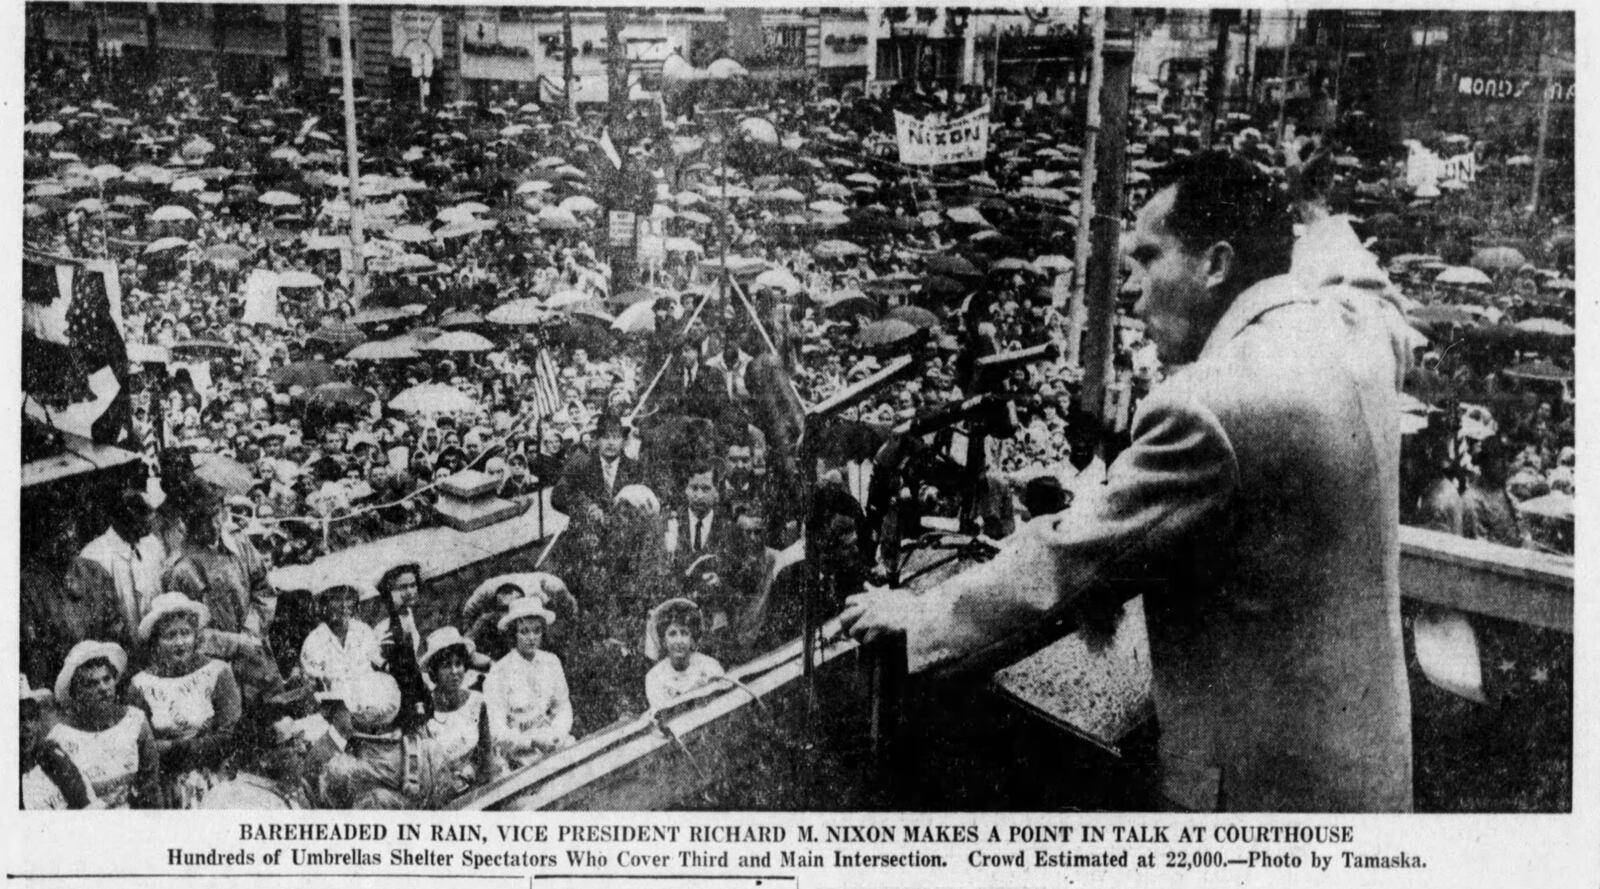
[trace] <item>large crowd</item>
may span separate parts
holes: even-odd
[[[612,724],[675,706],[801,630],[868,582],[893,580],[907,516],[965,518],[995,538],[1030,516],[1069,508],[1074,487],[1103,481],[1138,398],[1162,373],[1133,320],[1118,321],[1114,356],[1121,422],[1075,401],[1083,373],[1066,359],[1080,136],[1069,109],[1020,96],[908,91],[886,97],[809,100],[729,86],[758,107],[718,116],[716,91],[631,112],[634,138],[614,149],[604,120],[514,98],[433,108],[359,98],[363,244],[354,243],[338,96],[232,95],[195,80],[112,77],[68,62],[28,74],[25,242],[36,262],[114,261],[133,400],[125,444],[144,453],[148,481],[23,517],[24,805],[47,807],[437,806]],[[1193,114],[1137,110],[1130,136],[1129,207],[1138,207],[1165,166],[1214,146],[1257,160],[1326,211],[1348,212],[1419,330],[1406,451],[1408,521],[1505,544],[1571,551],[1570,497],[1573,493],[1571,238],[1550,221],[1530,245],[1483,244],[1455,220],[1475,191],[1417,196],[1399,158],[1342,154],[1336,130],[1277,147],[1241,120],[1202,146]],[[535,571],[491,577],[458,602],[427,603],[422,567],[408,557],[308,589],[276,589],[273,571],[438,524],[441,482],[471,469],[519,509],[553,509],[571,520]],[[934,176],[896,164],[891,109],[959,111],[992,101],[998,123],[987,163]],[[893,431],[981,392],[1007,396],[1016,411],[986,443],[986,470],[962,489],[946,461]],[[636,282],[608,264],[604,198],[620,187],[617,165],[641,175],[649,221]],[[817,425],[802,415],[906,354],[917,366]],[[978,372],[972,358],[1048,344],[1055,350],[995,381]],[[1520,174],[1508,147],[1480,145],[1483,184]]]

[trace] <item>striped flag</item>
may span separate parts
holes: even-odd
[[[559,383],[559,375],[548,349],[540,348],[534,362],[530,395],[534,405],[534,410],[536,418],[547,419],[561,408],[561,397]]]

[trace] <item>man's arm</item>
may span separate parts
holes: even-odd
[[[1124,599],[1142,592],[1139,580],[1150,575],[1151,564],[1206,524],[1225,520],[1221,512],[1239,484],[1234,451],[1214,413],[1191,398],[1153,397],[1136,419],[1132,443],[1111,468],[1107,485],[1096,486],[1067,513],[1039,519],[1018,530],[996,557],[917,597],[901,590],[852,596],[843,620],[855,636],[869,638],[881,631],[906,630],[911,670],[966,671],[1002,666],[1071,630],[1083,595]]]

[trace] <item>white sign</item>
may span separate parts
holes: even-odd
[[[921,121],[899,111],[895,112],[897,142],[899,148],[900,162],[909,165],[935,165],[981,161],[987,156],[990,125],[988,107],[948,122]]]
[[[416,51],[408,49],[411,44],[423,44],[430,52],[433,58],[437,58],[443,55],[443,18],[438,12],[414,10],[396,10],[391,13],[392,35],[392,55],[410,59]]]

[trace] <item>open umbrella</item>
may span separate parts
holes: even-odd
[[[188,247],[190,242],[185,239],[176,237],[164,237],[152,242],[144,248],[143,253],[149,255]]]
[[[834,318],[847,319],[858,315],[875,316],[879,313],[878,303],[858,290],[846,289],[816,297],[814,301],[822,307],[823,314]]]
[[[938,316],[928,309],[916,306],[902,305],[890,310],[885,318],[902,320],[921,329],[935,329],[942,326]]]
[[[656,329],[653,305],[650,301],[638,301],[621,312],[612,323],[613,329],[625,333],[639,333],[652,332]]]
[[[326,407],[362,408],[373,400],[375,395],[367,390],[346,382],[332,382],[313,388],[306,396],[306,404]]]
[[[882,347],[897,344],[917,334],[918,328],[909,322],[895,318],[887,318],[865,325],[857,335],[856,342],[861,346],[871,348]]]
[[[210,356],[231,356],[239,353],[239,347],[233,344],[213,339],[195,339],[175,343],[168,348],[171,353],[186,358]]]
[[[355,326],[346,322],[337,322],[325,325],[307,337],[307,344],[321,343],[337,354],[341,354],[366,340],[366,336]]]
[[[1527,265],[1527,258],[1518,250],[1510,247],[1500,246],[1480,249],[1472,256],[1471,267],[1486,271],[1494,271],[1515,270]]]
[[[195,477],[230,494],[246,495],[257,483],[255,476],[245,465],[229,457],[213,453],[200,452],[191,455]]]
[[[1547,494],[1515,504],[1517,512],[1559,521],[1571,522],[1574,518],[1575,501],[1572,496],[1560,491],[1553,491]]]
[[[521,326],[539,324],[549,319],[550,313],[543,303],[534,298],[525,298],[512,301],[497,307],[489,312],[486,319],[492,323],[510,326]]]
[[[353,360],[370,361],[387,361],[410,360],[420,357],[413,341],[406,338],[399,338],[392,340],[384,340],[362,343],[347,353],[346,357]]]
[[[448,332],[417,347],[419,351],[428,352],[483,352],[492,351],[495,347],[493,342],[478,334],[469,331],[460,330]]]
[[[474,399],[451,386],[440,383],[425,383],[402,390],[387,404],[391,409],[404,413],[433,415],[447,413],[465,413],[477,411],[480,407]]]
[[[866,253],[863,247],[848,241],[838,240],[826,240],[819,243],[813,248],[813,252],[817,257],[827,259],[848,257]]]
[[[220,244],[210,248],[203,254],[203,258],[208,262],[218,265],[236,265],[244,260],[249,258],[251,254],[249,250],[241,246],[230,244]]]
[[[780,268],[767,270],[756,276],[753,282],[753,288],[758,289],[769,288],[788,294],[798,293],[804,288],[801,283],[789,270]]]
[[[300,197],[288,192],[274,190],[262,194],[256,199],[259,203],[269,206],[279,207],[298,206],[303,202]]]
[[[289,363],[269,371],[267,377],[278,389],[286,389],[293,386],[299,386],[309,389],[337,380],[335,370],[331,364],[323,361],[309,360]]]
[[[667,253],[674,253],[704,255],[704,249],[699,243],[689,238],[681,237],[672,237],[664,239],[663,248]]]
[[[429,242],[434,239],[434,234],[424,226],[415,224],[398,225],[386,233],[385,237],[392,240],[408,243],[418,243]]]
[[[378,306],[362,309],[349,319],[351,323],[359,326],[363,325],[387,323],[411,317],[410,313],[398,307]],[[378,343],[370,343],[365,345],[378,345]],[[352,355],[348,357],[356,357]]]
[[[1525,362],[1504,371],[1505,376],[1532,381],[1553,382],[1565,382],[1573,379],[1572,371],[1564,369],[1549,361],[1540,361]]]
[[[149,217],[151,221],[160,222],[177,222],[192,221],[196,219],[195,214],[187,208],[176,205],[167,205],[157,209]]]
[[[1575,336],[1574,328],[1558,320],[1547,318],[1529,318],[1514,324],[1517,329],[1530,332],[1548,334],[1558,336]]]
[[[953,277],[974,277],[981,276],[982,272],[967,259],[958,255],[946,253],[932,255],[925,264],[925,270],[930,274],[935,274]]]
[[[477,313],[469,310],[459,310],[448,313],[439,320],[438,326],[447,329],[467,327],[471,327],[484,323],[484,318]]]
[[[1491,286],[1493,281],[1481,270],[1466,266],[1455,266],[1443,270],[1435,279],[1435,283],[1462,286]]]

